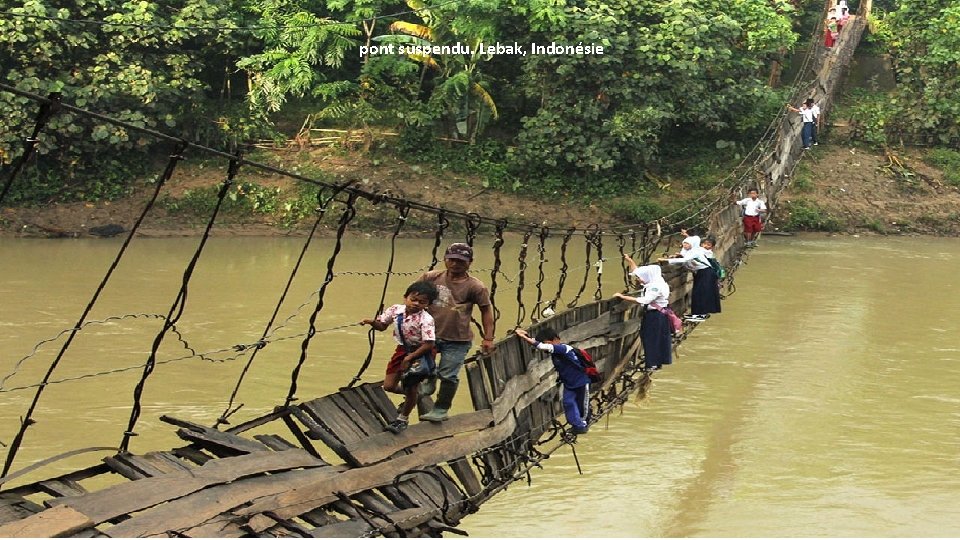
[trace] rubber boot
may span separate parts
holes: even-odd
[[[436,407],[447,409],[451,407],[453,399],[458,389],[458,383],[441,379],[438,395],[436,402]]]
[[[441,380],[437,401],[433,409],[429,412],[421,416],[420,419],[432,422],[441,422],[448,419],[448,411],[451,405],[454,396],[457,390],[457,384],[446,380]]]

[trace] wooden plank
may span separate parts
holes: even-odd
[[[372,529],[365,522],[358,520],[345,520],[334,524],[316,528],[311,531],[311,536],[319,538],[358,538],[363,537],[369,533]]]
[[[38,482],[44,491],[56,497],[76,496],[88,493],[79,483],[69,480],[59,480],[55,479]]]
[[[85,480],[103,474],[112,474],[112,470],[107,465],[99,462],[98,464],[62,475],[55,478],[56,480],[65,481],[76,481]],[[37,483],[32,483],[5,490],[0,496],[0,503],[5,495],[11,495],[27,496],[38,493],[46,493]]]
[[[380,485],[385,478],[393,478],[399,473],[455,459],[494,445],[511,435],[516,425],[512,417],[508,417],[503,423],[480,431],[471,437],[456,437],[432,441],[413,448],[410,454],[398,456],[393,459],[358,469],[351,469],[332,477],[319,478],[302,486],[294,487],[278,494],[260,498],[248,507],[236,510],[238,514],[247,515],[270,511],[281,519],[296,516],[305,511],[336,500],[335,492],[354,493]]]
[[[378,517],[370,517],[370,521],[375,525],[376,530],[365,521],[361,520],[351,520],[316,528],[310,531],[312,536],[323,538],[354,538],[368,536],[372,533],[387,534],[398,532],[396,524],[403,530],[409,530],[428,521],[439,514],[439,510],[415,507],[402,510],[388,514],[389,521]]]
[[[327,397],[313,400],[303,403],[299,407],[310,414],[314,419],[325,427],[344,444],[364,438],[368,435],[363,431],[334,403]]]
[[[507,379],[508,380],[521,373],[519,344],[508,347],[498,348],[499,356],[503,356],[504,360],[504,372]]]
[[[366,428],[369,434],[376,433],[382,431],[386,424],[375,414],[370,406],[366,402],[359,389],[350,389],[342,390],[340,394],[351,409],[355,417],[359,417]]]
[[[390,502],[384,499],[374,492],[368,491],[357,493],[354,499],[362,504],[365,509],[384,514],[389,514],[400,510]]]
[[[342,446],[342,442],[338,439],[328,430],[318,422],[307,411],[303,410],[297,406],[291,407],[292,416],[301,422],[307,429],[307,433],[310,438],[316,440],[320,440],[329,446],[333,447],[338,446]]]
[[[434,503],[424,490],[416,483],[412,481],[412,476],[407,475],[402,482],[399,482],[396,486],[403,499],[407,503],[397,506],[408,507],[423,507],[421,508],[435,507]]]
[[[448,463],[461,484],[466,493],[470,496],[475,496],[482,491],[482,487],[473,469],[465,458],[459,458]]]
[[[37,504],[18,495],[7,492],[0,494],[0,524],[22,519],[36,513],[43,511],[45,508]]]
[[[284,423],[300,444],[302,448],[315,457],[321,459],[320,455],[308,437],[290,415],[282,417],[282,422]]]
[[[465,514],[466,504],[464,504],[466,500],[464,493],[450,475],[444,468],[437,466],[435,469],[439,476],[439,481],[446,490],[450,504],[450,511],[448,511],[448,516],[455,516],[457,520]]]
[[[371,409],[379,415],[384,421],[384,425],[391,422],[397,418],[397,405],[391,401],[382,388],[381,383],[368,383],[359,386],[358,388],[371,406]]]
[[[116,458],[143,472],[147,476],[158,476],[174,471],[168,470],[172,467],[168,465],[162,468],[144,457],[131,454],[119,454]],[[181,467],[178,471],[184,470]]]
[[[43,512],[0,526],[0,537],[7,538],[17,537],[34,538],[49,538],[57,536],[66,536],[76,531],[92,527],[94,523],[90,517],[72,508],[61,506],[57,506]]]
[[[493,425],[493,415],[489,409],[451,416],[448,421],[438,423],[430,422],[422,422],[412,425],[407,429],[398,434],[387,432],[381,432],[375,435],[346,446],[345,449],[360,466],[365,466],[385,459],[404,449],[430,441],[480,430]]]
[[[239,454],[268,451],[267,447],[257,442],[229,433],[216,430],[205,426],[163,415],[160,419],[165,422],[181,427],[177,432],[180,437],[198,444],[217,454]]]
[[[165,473],[169,473],[194,469],[187,463],[168,452],[148,452],[141,457],[151,463]]]
[[[282,537],[286,538],[295,537],[305,537],[303,538],[311,537],[310,529],[303,527],[292,521],[283,521],[285,522],[280,522],[265,531],[265,536],[270,537]]]
[[[490,369],[489,373],[491,377],[491,387],[493,390],[492,396],[496,399],[501,395],[507,382],[508,377],[507,376],[505,366],[504,367],[505,359],[501,356],[497,355],[489,357],[489,363]]]
[[[297,446],[277,435],[269,434],[261,434],[257,435],[254,435],[254,439],[260,442],[269,448],[275,451],[281,451],[294,448],[298,448]]]
[[[382,425],[376,420],[370,421],[354,408],[352,404],[346,400],[344,393],[342,391],[327,396],[329,402],[336,406],[347,420],[349,420],[351,426],[358,430],[362,437],[368,436],[382,430]]]
[[[248,536],[249,532],[241,524],[236,522],[236,517],[228,514],[191,528],[184,531],[179,534],[184,537],[201,538],[210,538],[241,537]]]
[[[326,511],[323,509],[315,509],[300,515],[299,517],[311,525],[315,527],[331,524],[337,522],[338,520],[332,516]]]
[[[604,335],[607,333],[611,322],[609,313],[604,313],[597,317],[564,329],[560,334],[564,342],[573,342],[582,341],[595,336]]]
[[[149,477],[150,474],[122,459],[118,456],[109,456],[104,458],[103,457],[103,462],[109,466],[112,470],[130,480],[137,480]]]
[[[213,485],[229,482],[248,475],[322,465],[323,464],[302,450],[262,453],[213,460],[196,469],[114,485],[99,491],[75,497],[65,497],[56,501],[57,506],[40,513],[49,512],[61,506],[67,506],[87,516],[97,524],[183,496]],[[51,530],[51,536],[58,533]]]
[[[551,361],[545,360],[538,362],[534,362],[525,374],[512,378],[505,386],[502,394],[491,406],[494,422],[500,422],[513,408],[522,409],[523,407],[518,404],[518,400],[524,395],[541,387],[542,382],[546,376],[553,382],[553,367]]]
[[[343,467],[327,466],[300,470],[279,472],[268,475],[250,477],[227,484],[216,485],[144,510],[111,528],[109,534],[115,537],[139,537],[150,536],[170,531],[183,531],[210,520],[223,513],[230,511],[239,516],[238,507],[255,500],[285,492],[290,489],[316,482],[321,478],[337,478],[345,471]],[[247,512],[243,517],[265,512]],[[274,519],[287,519],[271,514]]]
[[[203,452],[199,449],[191,446],[192,447],[183,447],[172,450],[171,453],[177,456],[188,460],[198,465],[202,465],[214,458]]]
[[[443,506],[445,499],[443,489],[438,482],[433,476],[425,474],[413,474],[408,477],[412,483],[416,485],[427,497],[429,502],[429,506],[440,508]],[[433,471],[433,466],[426,469]],[[452,494],[447,494],[448,497]]]
[[[474,410],[489,409],[490,401],[482,373],[483,369],[476,362],[465,366],[466,379],[469,387]]]
[[[278,407],[272,412],[267,414],[247,421],[225,430],[223,431],[234,434],[237,434],[262,425],[289,415],[289,411],[283,407]]]

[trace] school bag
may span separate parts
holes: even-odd
[[[433,350],[428,352],[412,361],[410,366],[401,374],[401,386],[406,389],[418,384],[423,380],[435,378],[437,375],[437,366],[435,360]],[[403,325],[404,313],[399,313],[396,318],[397,334],[402,342],[404,348],[407,352],[411,352],[416,348],[406,343],[403,334]]]
[[[571,347],[579,361],[585,374],[587,375],[591,383],[599,383],[603,381],[603,373],[599,371],[590,354],[586,350],[575,347]]]
[[[671,333],[675,335],[682,332],[683,322],[675,313],[670,306],[662,307],[652,303],[647,307],[659,311],[664,315],[665,315],[670,325]]]
[[[726,271],[716,258],[709,258],[708,256],[707,261],[716,273],[718,279],[723,280],[727,275]]]

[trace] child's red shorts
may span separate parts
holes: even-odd
[[[758,233],[762,231],[762,224],[760,216],[744,216],[743,219],[744,232],[749,233]]]
[[[387,365],[386,373],[388,374],[401,372],[401,365],[403,358],[407,355],[405,348],[401,345],[397,345],[397,346]]]

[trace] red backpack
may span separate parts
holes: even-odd
[[[603,373],[599,371],[590,354],[586,350],[575,347],[571,347],[583,367],[583,371],[588,377],[591,383],[598,383],[602,382],[604,378]]]

